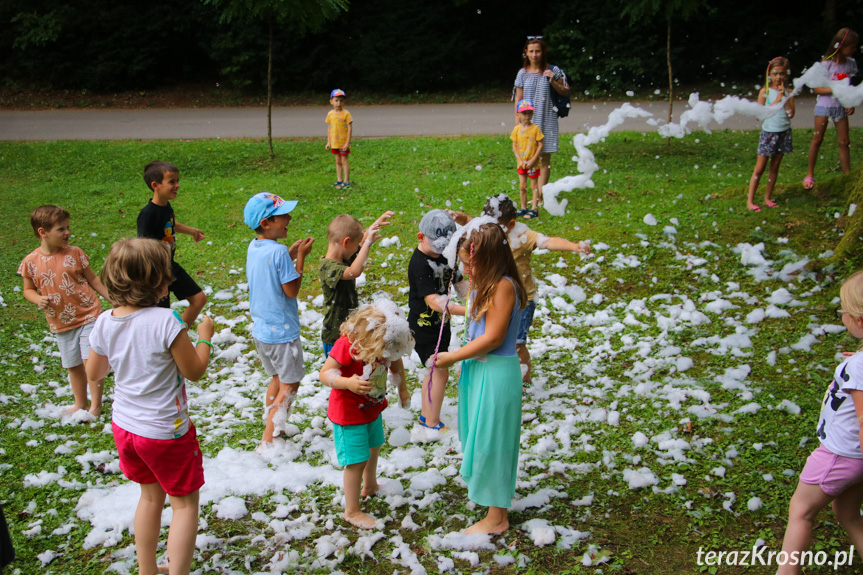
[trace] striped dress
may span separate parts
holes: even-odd
[[[549,91],[552,90],[548,79],[540,73],[530,73],[523,68],[519,70],[513,86],[523,89],[523,98],[532,100],[535,108],[532,120],[534,124],[537,124],[544,135],[544,145],[542,153],[553,153],[558,151],[558,137],[559,131],[557,114],[553,107]],[[550,66],[556,80],[565,74],[556,66]]]

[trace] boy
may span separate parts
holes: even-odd
[[[440,351],[448,351],[451,335],[448,317],[444,318],[444,305],[448,314],[465,315],[465,307],[447,300],[451,278],[460,296],[466,294],[467,286],[459,271],[451,269],[442,254],[456,229],[456,223],[446,211],[436,208],[425,214],[419,225],[418,246],[413,253],[408,267],[409,291],[409,310],[408,321],[416,343],[415,348],[424,366],[435,353],[440,336]],[[424,377],[421,390],[422,400],[422,411],[418,422],[423,427],[442,432],[447,431],[446,425],[439,419],[449,373],[448,369],[434,368],[430,382],[428,376]],[[444,321],[442,336],[440,328]],[[431,384],[431,395],[427,388]]]
[[[137,219],[137,236],[155,239],[169,243],[171,250],[173,282],[169,285],[169,292],[174,294],[178,300],[187,300],[189,305],[181,316],[184,323],[188,326],[192,325],[207,302],[206,296],[194,280],[174,259],[176,247],[175,233],[190,234],[197,243],[205,237],[201,230],[176,222],[173,210],[169,202],[177,197],[179,185],[179,169],[172,164],[160,161],[152,161],[144,168],[144,180],[149,190],[153,192],[153,197],[140,212]],[[159,301],[158,307],[170,308],[170,296],[167,295]]]
[[[23,279],[23,296],[44,311],[50,330],[56,337],[63,368],[68,369],[75,405],[67,409],[67,414],[88,409],[87,390],[89,386],[91,400],[89,412],[95,419],[101,412],[104,379],[89,381],[85,371],[85,365],[90,353],[89,338],[94,322],[102,310],[95,292],[110,302],[106,288],[89,266],[89,258],[80,248],[69,245],[70,232],[70,213],[55,205],[43,205],[32,212],[30,218],[35,235],[40,239],[40,246],[23,259],[17,272]]]
[[[381,215],[365,232],[359,220],[345,213],[335,217],[328,226],[327,236],[328,244],[326,255],[321,261],[319,273],[324,301],[324,315],[322,337],[324,355],[328,356],[333,346],[340,336],[340,327],[350,311],[358,307],[358,297],[355,280],[363,272],[372,244],[380,238],[379,233],[380,226],[387,225],[394,212],[388,211]]]
[[[516,265],[527,293],[528,303],[522,311],[520,326],[516,341],[516,348],[522,368],[522,380],[525,385],[531,383],[531,370],[532,366],[529,351],[526,345],[527,336],[533,320],[536,306],[534,300],[537,288],[531,265],[532,252],[538,248],[554,251],[566,251],[578,253],[590,254],[590,245],[585,242],[576,243],[559,237],[549,238],[530,229],[523,223],[517,221],[517,212],[513,201],[505,193],[490,198],[483,210],[483,214],[495,218],[507,235]],[[471,218],[460,212],[450,212],[459,225],[465,225]]]
[[[513,143],[513,152],[516,158],[520,187],[520,202],[521,208],[516,215],[529,219],[538,217],[537,207],[542,204],[542,194],[538,184],[540,170],[536,167],[544,145],[542,141],[544,136],[539,127],[531,122],[534,110],[534,106],[531,100],[523,99],[517,103],[517,116],[519,123],[513,130],[510,138]],[[532,209],[526,209],[526,190],[528,178],[531,182],[532,196]]]
[[[249,198],[244,210],[244,221],[258,236],[249,243],[246,264],[250,298],[250,311],[253,322],[252,334],[264,369],[271,378],[265,399],[267,415],[261,446],[272,445],[277,415],[281,423],[290,417],[292,403],[298,390],[300,380],[305,376],[297,300],[301,284],[305,259],[311,250],[313,238],[309,237],[296,242],[289,248],[276,241],[287,237],[287,227],[292,218],[289,214],[297,205],[297,201],[286,201],[274,194],[263,192]]]
[[[352,121],[351,114],[342,107],[346,96],[345,92],[339,89],[334,89],[330,95],[330,104],[334,107],[328,114],[325,122],[329,125],[326,148],[336,157],[337,182],[331,186],[341,189],[351,187],[348,158],[352,133]]]

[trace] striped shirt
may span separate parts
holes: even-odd
[[[550,85],[549,80],[540,73],[531,73],[522,68],[516,76],[514,87],[524,89],[522,98],[532,100],[535,108],[532,120],[534,124],[538,125],[545,137],[543,141],[544,143],[543,153],[553,153],[558,151],[558,137],[559,131],[557,114],[553,107],[549,90],[553,89]],[[565,74],[556,66],[550,66],[555,79],[560,79]]]

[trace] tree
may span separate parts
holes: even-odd
[[[711,10],[703,0],[635,0],[626,2],[622,12],[623,16],[628,16],[631,24],[643,19],[663,15],[667,26],[666,39],[666,61],[668,72],[668,99],[669,103],[668,122],[672,122],[673,112],[673,76],[671,60],[671,42],[672,20],[676,17],[685,22],[702,10]]]
[[[272,71],[275,30],[275,26],[283,27],[293,34],[302,35],[320,28],[327,21],[334,18],[342,11],[347,10],[349,0],[203,0],[205,4],[211,4],[222,8],[221,21],[225,23],[236,21],[255,22],[264,24],[267,29],[268,43],[267,92],[268,139],[270,158],[275,158],[272,140]]]

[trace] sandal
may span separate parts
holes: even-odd
[[[523,216],[526,219],[534,219],[539,217],[539,214],[537,210],[529,209],[531,210],[526,210]]]
[[[814,177],[808,176],[803,179],[802,185],[805,190],[811,190],[814,186],[815,185],[815,181]]]
[[[442,432],[440,433],[446,432],[447,428],[443,421],[439,421],[436,425],[432,426],[426,425],[425,418],[421,416],[420,424],[421,426],[432,430]]]
[[[528,210],[524,208],[520,209],[519,209],[516,214],[517,217],[521,217],[525,215]]]
[[[770,200],[766,200],[765,203],[765,205],[769,208],[774,208],[778,207],[778,204]]]
[[[349,181],[344,181],[341,186],[340,189],[343,189],[351,187],[351,182]]]
[[[329,186],[336,188],[340,188],[342,184],[342,182],[341,181],[337,181]]]
[[[755,205],[752,205],[754,206],[747,208],[751,211],[756,212],[756,213],[761,211],[761,209],[759,206]]]

